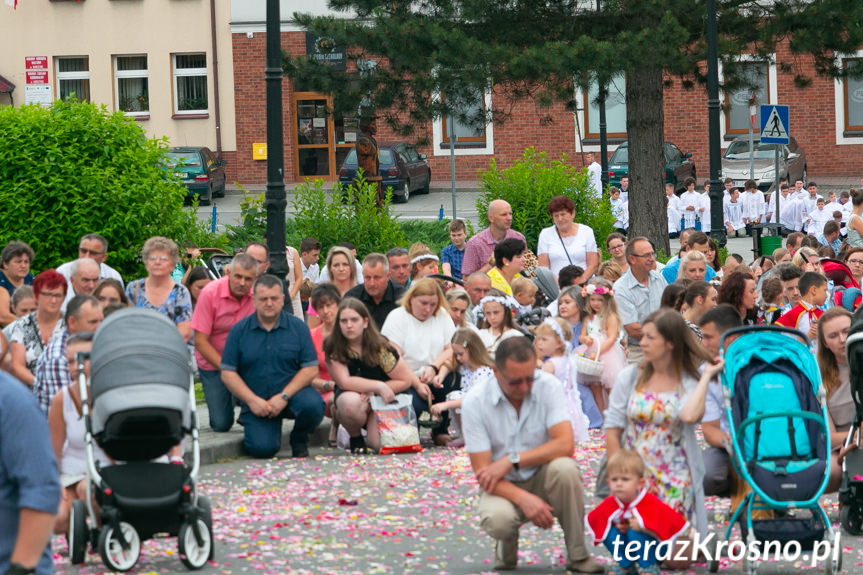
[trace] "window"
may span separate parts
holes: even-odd
[[[149,116],[149,108],[148,69],[146,55],[138,55],[134,56],[114,56],[115,107],[130,116]]]
[[[89,63],[88,57],[58,57],[55,59],[58,99],[65,101],[73,97],[81,101],[90,101],[90,86]]]
[[[606,129],[607,137],[614,138],[626,138],[626,121],[625,76],[621,74],[614,77],[608,85],[606,101]],[[596,102],[598,94],[598,85],[594,79],[585,95],[585,122],[586,130],[585,139],[600,138],[599,115],[599,108]]]
[[[850,131],[863,131],[863,78],[859,79],[853,79],[849,77],[843,80],[844,90],[845,124],[845,130]],[[847,70],[858,68],[863,65],[863,59],[845,59],[844,65]]]
[[[443,119],[442,128],[443,141],[447,146],[449,142],[450,118],[452,122],[456,145],[474,145],[485,146],[486,140],[486,126],[484,121],[486,117],[485,99],[482,93],[475,91],[462,104],[454,115],[449,115]]]
[[[197,54],[176,54],[172,55],[174,103],[174,113],[178,115],[208,114],[207,69],[206,56],[203,52]]]
[[[769,104],[769,96],[768,63],[761,61],[739,63],[739,70],[744,86],[731,92],[726,92],[726,112],[725,116],[726,128],[726,134],[736,134],[747,133],[750,125],[750,98],[754,92],[756,103],[755,132],[760,129],[760,105]]]

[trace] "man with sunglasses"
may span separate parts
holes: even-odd
[[[605,570],[588,552],[584,539],[584,495],[579,467],[572,457],[574,446],[571,424],[561,383],[553,375],[536,369],[537,358],[531,342],[520,335],[501,342],[495,354],[494,376],[477,383],[462,405],[462,425],[466,449],[481,490],[478,511],[482,528],[496,541],[494,567],[497,571],[513,569],[517,567],[518,533],[521,525],[529,521],[543,529],[552,528],[556,517],[563,531],[567,553],[567,573],[601,573]]]
[[[650,314],[659,309],[663,292],[667,284],[666,280],[656,269],[656,254],[652,243],[646,237],[636,237],[628,243],[625,250],[626,259],[630,266],[628,271],[614,283],[615,298],[621,319],[628,336],[628,363],[633,364],[638,363],[643,357],[639,343],[642,335],[642,322]]]

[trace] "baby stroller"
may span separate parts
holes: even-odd
[[[829,431],[825,394],[814,355],[810,352],[807,338],[798,331],[778,326],[749,326],[731,330],[722,337],[720,349],[726,361],[721,380],[725,406],[730,429],[730,455],[737,475],[750,486],[750,490],[732,515],[725,536],[729,541],[734,524],[739,518],[741,535],[748,550],[775,542],[782,546],[791,541],[798,542],[802,551],[811,551],[822,540],[834,546],[839,536],[819,502],[829,479]],[[825,573],[835,575],[841,568],[841,545],[835,545],[826,559]],[[758,563],[746,552],[743,557],[743,570],[750,575],[756,574]],[[771,510],[774,518],[752,520],[755,510]],[[791,509],[809,511],[806,517],[795,517],[787,512]],[[714,557],[709,566],[711,572],[718,570],[718,558]]]
[[[92,409],[88,405],[88,393],[83,366],[87,354],[78,354],[79,381],[86,432],[88,475],[86,501],[75,501],[70,515],[69,538],[71,563],[84,563],[87,542],[99,552],[104,563],[113,571],[127,571],[137,563],[143,541],[157,534],[177,535],[180,559],[190,569],[202,568],[213,555],[211,506],[207,498],[198,495],[199,450],[194,391],[187,346],[173,323],[153,310],[126,309],[113,313],[96,331],[91,354],[91,383]],[[187,435],[191,435],[192,466],[152,461],[163,456]],[[94,457],[94,440],[108,457],[119,463],[101,468]],[[100,529],[92,502],[92,489],[99,506]]]
[[[840,513],[840,522],[845,531],[853,536],[863,534],[863,449],[857,448],[847,452],[842,462],[842,481],[839,493],[839,500],[842,505]],[[843,447],[861,444],[861,426],[863,426],[863,390],[858,383],[863,375],[863,312],[859,308],[853,317],[849,335],[846,342],[846,353],[850,369],[851,393],[856,409],[854,419]]]
[[[821,261],[822,268],[825,276],[833,282],[833,293],[829,295],[834,305],[841,306],[852,312],[860,305],[862,292],[859,285],[852,275],[849,267],[844,262],[829,258],[823,258]]]

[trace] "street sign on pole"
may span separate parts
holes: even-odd
[[[783,144],[788,145],[790,140],[789,133],[789,107],[780,105],[761,105],[761,130],[760,139],[762,143]]]

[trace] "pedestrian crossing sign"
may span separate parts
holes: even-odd
[[[760,105],[761,128],[760,139],[761,143],[784,144],[788,145],[790,140],[789,131],[789,107],[782,105]]]

